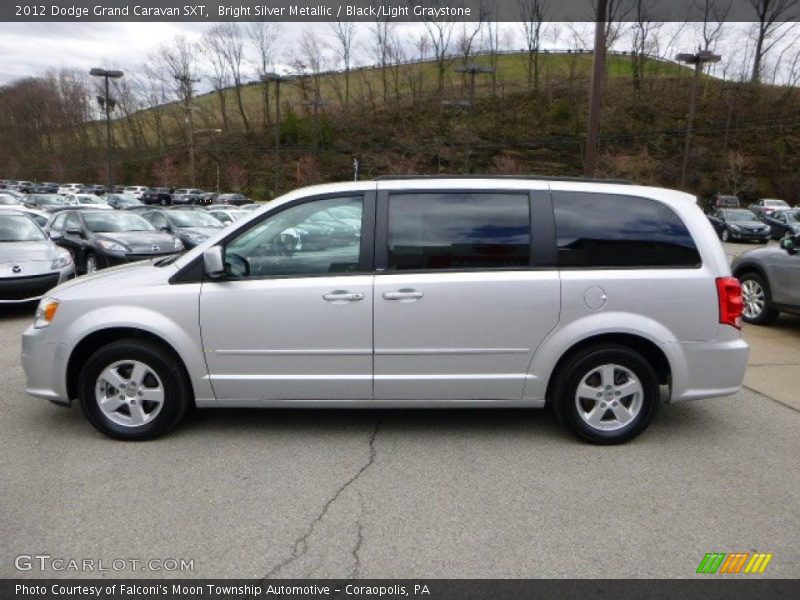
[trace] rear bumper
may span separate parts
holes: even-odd
[[[738,337],[734,340],[711,342],[679,342],[666,344],[667,354],[671,356],[673,379],[670,401],[675,402],[732,395],[741,390],[749,355],[749,345],[742,339]]]

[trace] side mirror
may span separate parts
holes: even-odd
[[[214,246],[204,251],[203,255],[204,269],[205,275],[212,278],[217,278],[222,276],[225,272],[223,250],[221,246]]]
[[[170,232],[170,226],[168,225],[162,225],[158,227],[158,230],[164,232]]]
[[[53,241],[59,241],[63,239],[64,237],[62,233],[58,231],[52,230],[48,232],[49,238]]]
[[[796,242],[794,237],[786,237],[780,240],[780,247],[785,250],[786,250],[788,254],[793,255],[797,254],[797,249]]]

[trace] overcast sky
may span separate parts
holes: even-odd
[[[50,69],[71,68],[87,71],[93,67],[116,68],[124,70],[136,67],[161,45],[170,43],[178,33],[196,41],[214,23],[144,23],[140,22],[98,23],[0,23],[0,85],[18,78],[41,74]],[[300,37],[304,29],[315,27],[323,37],[330,37],[330,27],[325,23],[282,23],[281,48],[278,53],[279,58],[291,52],[291,47]],[[726,24],[727,32],[720,49],[726,60],[744,60],[745,23]],[[572,45],[573,31],[563,24],[547,24],[543,46],[565,48]],[[671,57],[677,52],[694,50],[696,43],[696,27],[685,27],[677,42],[670,47],[667,52]],[[519,23],[500,23],[515,38],[511,47],[523,47]],[[583,23],[571,25],[582,32],[587,48],[591,43],[592,24]],[[366,38],[368,25],[362,22],[359,26],[359,37]],[[623,35],[616,48],[627,49],[628,44]],[[670,37],[669,28],[677,25],[673,23],[667,25],[662,34],[665,39]],[[399,24],[408,31],[422,26],[418,24]],[[371,62],[364,56],[366,51],[362,49],[355,52],[362,57],[360,62]],[[725,68],[724,63],[716,69],[720,75]]]

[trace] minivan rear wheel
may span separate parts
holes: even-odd
[[[640,353],[624,346],[604,345],[587,348],[571,357],[561,369],[556,381],[554,396],[554,409],[560,421],[581,438],[597,444],[617,444],[631,440],[643,432],[653,420],[659,403],[659,386],[657,376],[652,366]]]
[[[91,356],[80,373],[79,382],[80,403],[85,415],[95,428],[112,438],[126,440],[145,440],[153,438],[172,428],[184,415],[190,403],[190,387],[182,370],[175,357],[160,346],[146,340],[124,339],[103,346]]]

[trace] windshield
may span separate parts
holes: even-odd
[[[212,216],[204,212],[189,210],[179,211],[170,212],[169,217],[173,224],[179,228],[186,227],[222,227],[223,225]]]
[[[34,203],[40,205],[61,205],[66,203],[65,199],[58,195],[33,195],[31,197]]]
[[[0,205],[18,205],[19,203],[16,199],[9,195],[0,195]]]
[[[781,200],[765,200],[765,205],[768,206],[788,206],[788,205],[785,201]]]
[[[99,198],[95,196],[89,195],[83,196],[77,196],[78,203],[81,204],[107,204]]]
[[[755,221],[755,216],[748,210],[741,209],[743,210],[730,210],[725,212],[726,220],[733,221]]]
[[[89,230],[96,233],[109,232],[138,231],[153,231],[154,227],[140,216],[133,213],[107,211],[109,212],[84,212],[83,216]]]
[[[786,222],[791,223],[798,223],[800,222],[800,218],[798,218],[798,212],[787,211],[785,212],[784,213]]]
[[[138,205],[143,204],[134,197],[122,194],[110,194],[105,197],[109,200],[113,200],[121,204],[129,204]]]
[[[46,237],[42,230],[28,217],[24,215],[0,215],[0,242],[16,242],[39,241],[45,240]]]

